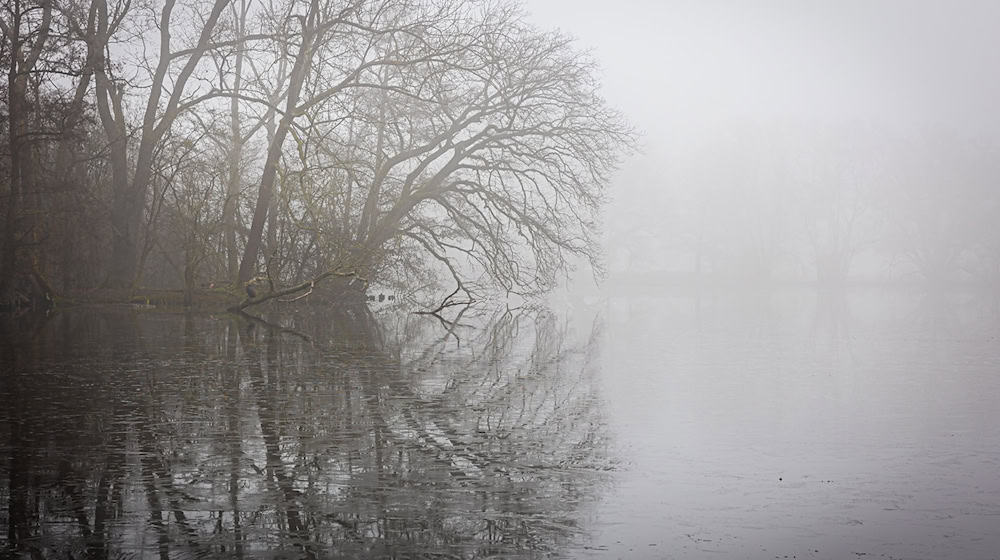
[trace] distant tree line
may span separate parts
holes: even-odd
[[[101,287],[132,291],[136,286],[171,287],[227,284],[236,288],[254,278],[267,278],[270,291],[337,273],[417,288],[444,281],[452,302],[491,288],[526,294],[547,289],[581,256],[598,264],[598,213],[611,170],[634,139],[629,126],[600,98],[593,63],[560,34],[539,31],[523,21],[518,6],[504,2],[409,0],[2,0],[0,62],[8,77],[0,89],[2,231],[0,235],[0,298],[3,304]]]
[[[742,123],[724,125],[707,133],[701,141],[674,146],[670,165],[632,170],[636,182],[661,186],[639,205],[624,197],[609,228],[612,249],[610,268],[615,276],[701,283],[767,284],[791,281],[838,287],[853,283],[904,283],[939,289],[957,286],[1000,287],[1000,238],[997,220],[1000,210],[1000,142],[986,134],[962,133],[942,127],[914,127],[909,130],[869,123]],[[660,228],[639,227],[658,221]]]

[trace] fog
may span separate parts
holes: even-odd
[[[996,72],[1000,57],[995,30],[1000,8],[995,2],[678,2],[533,0],[526,5],[531,20],[573,36],[600,63],[605,94],[643,133],[641,152],[624,162],[611,188],[613,200],[606,214],[607,257],[613,283],[739,282],[908,283],[941,286],[997,285],[1000,248],[993,220],[999,200],[995,190],[998,114],[994,107],[1000,87]]]
[[[1000,189],[999,3],[894,1],[320,0],[156,0],[149,2],[12,0],[0,12],[0,157],[0,515],[0,552],[30,558],[820,558],[995,558],[1000,546],[1000,433],[995,428],[1000,391]]]
[[[993,2],[752,2],[616,2],[544,0],[525,2],[349,2],[341,15],[335,2],[286,1],[272,7],[241,0],[184,0],[180,10],[148,11],[124,2],[90,26],[83,10],[21,3],[2,23],[12,80],[6,88],[5,221],[0,241],[0,300],[5,308],[41,306],[58,296],[110,287],[112,300],[128,299],[140,288],[183,290],[189,306],[196,291],[226,286],[225,297],[241,296],[247,283],[267,279],[270,294],[335,274],[357,276],[409,294],[423,289],[422,304],[451,292],[482,300],[491,292],[536,296],[554,287],[574,263],[604,265],[616,285],[813,283],[838,288],[861,283],[918,285],[935,289],[994,287],[1000,277],[1000,243],[991,222],[1000,202],[991,183],[998,170],[998,47],[994,31],[1000,8]],[[291,49],[284,43],[315,32],[323,40]]]

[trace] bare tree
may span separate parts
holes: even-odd
[[[0,254],[0,303],[11,303],[14,275],[19,249],[30,241],[26,237],[35,230],[32,224],[21,222],[33,219],[33,212],[22,212],[22,204],[33,196],[32,190],[37,188],[37,166],[31,150],[33,142],[30,120],[33,112],[30,97],[30,82],[49,39],[52,22],[53,6],[50,0],[31,2],[20,0],[8,0],[0,17],[0,30],[3,34],[0,50],[7,62],[7,81],[6,85],[8,150],[7,172],[9,180],[5,198],[5,212]]]
[[[817,132],[810,151],[801,140],[800,163],[796,173],[799,225],[807,246],[808,256],[815,269],[815,279],[821,286],[837,288],[846,284],[854,262],[862,251],[873,246],[876,240],[879,220],[874,211],[875,194],[880,181],[886,180],[884,154],[879,143],[870,140],[879,136],[864,126],[855,125],[848,127],[838,127]]]
[[[561,35],[542,33],[523,22],[516,5],[470,0],[440,3],[429,0],[278,0],[254,3],[249,0],[167,0],[149,5],[123,0],[9,0],[1,56],[8,62],[9,151],[1,260],[6,272],[34,241],[25,234],[55,228],[28,222],[44,212],[25,209],[41,181],[63,190],[87,180],[87,190],[74,190],[73,201],[88,197],[91,251],[108,252],[92,269],[105,268],[108,288],[132,288],[139,281],[149,256],[155,271],[170,271],[152,258],[178,261],[177,247],[185,249],[185,286],[190,294],[198,268],[245,282],[265,268],[274,293],[333,277],[398,278],[423,287],[439,276],[454,281],[452,300],[490,285],[522,294],[546,289],[580,257],[598,264],[598,213],[616,157],[634,141],[630,128],[600,100],[592,62]],[[66,275],[73,259],[31,249]],[[243,195],[245,177],[259,176],[254,194]],[[40,111],[47,94],[59,111]],[[51,138],[44,146],[34,140],[45,127]],[[177,233],[188,225],[198,231],[190,236]],[[10,274],[4,274],[2,288],[10,291]],[[64,76],[43,83],[42,73]],[[216,149],[194,144],[208,138]]]
[[[227,186],[223,210],[223,226],[229,279],[235,281],[238,276],[239,256],[237,252],[236,235],[236,216],[242,179],[243,149],[245,142],[241,125],[241,117],[239,96],[242,90],[244,61],[246,52],[242,45],[238,44],[234,54],[231,88],[234,94],[230,99],[230,126]],[[240,43],[245,39],[247,32],[247,18],[251,3],[247,0],[240,0],[239,4],[231,3],[234,25],[234,34]]]
[[[962,280],[961,260],[964,253],[973,247],[981,233],[977,230],[976,210],[989,202],[979,197],[977,173],[981,168],[982,152],[971,146],[968,140],[943,131],[938,131],[934,134],[899,142],[894,180],[886,183],[882,193],[881,209],[888,222],[885,249],[903,266],[903,273],[916,274],[929,288],[938,289]]]
[[[289,5],[277,25],[284,28],[292,20],[298,24],[298,30],[289,35],[286,40],[296,48],[284,93],[284,108],[277,126],[269,138],[267,153],[262,172],[252,221],[238,276],[241,283],[249,280],[256,268],[265,221],[272,202],[279,163],[287,136],[297,115],[301,112],[300,99],[303,86],[311,72],[315,70],[314,61],[317,53],[335,33],[337,27],[348,23],[349,19],[360,11],[361,1],[348,2],[345,7],[336,7],[333,3],[311,0],[305,7],[294,2]],[[355,78],[355,73],[349,70],[343,81],[304,103],[318,103],[334,94]]]
[[[622,150],[630,147],[634,136],[625,122],[600,99],[593,63],[563,36],[540,32],[523,22],[509,5],[469,5],[433,23],[382,36],[368,47],[372,62],[359,64],[351,88],[336,84],[340,94],[333,103],[330,87],[314,94],[296,110],[311,122],[297,137],[297,149],[307,152],[301,168],[310,170],[310,185],[326,185],[298,217],[301,227],[326,233],[317,272],[329,266],[374,279],[392,270],[411,279],[428,269],[437,269],[454,281],[454,291],[444,304],[460,294],[470,297],[485,284],[521,294],[547,290],[576,257],[588,258],[599,270],[598,212],[604,199],[604,188]]]
[[[205,6],[204,17],[190,47],[178,51],[172,40],[178,17],[175,12],[176,0],[166,0],[154,22],[159,32],[158,49],[152,61],[137,67],[136,71],[145,70],[148,88],[141,100],[142,120],[135,127],[135,152],[130,152],[132,120],[127,110],[127,94],[136,93],[130,86],[132,81],[118,73],[120,65],[108,59],[109,47],[121,31],[132,4],[124,2],[109,7],[107,0],[93,0],[96,14],[96,26],[87,40],[91,47],[96,89],[96,104],[109,144],[108,148],[111,164],[114,198],[111,212],[112,232],[112,254],[108,282],[112,287],[131,287],[139,276],[139,241],[146,200],[153,176],[154,161],[158,147],[178,117],[209,95],[195,88],[187,88],[206,51],[213,47],[213,32],[230,0],[213,0]],[[191,11],[186,16],[191,19],[201,6],[188,5]],[[135,41],[145,45],[141,37]]]

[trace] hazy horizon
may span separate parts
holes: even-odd
[[[775,224],[774,215],[794,218],[773,235],[781,240],[774,247],[785,277],[810,278],[816,233],[815,205],[833,207],[830,192],[862,192],[857,200],[874,224],[862,235],[857,229],[849,234],[860,246],[850,266],[850,277],[910,278],[921,275],[914,261],[919,230],[935,229],[934,221],[978,221],[978,231],[927,233],[955,237],[962,268],[993,268],[981,262],[984,251],[957,237],[977,237],[992,245],[990,217],[963,216],[977,204],[954,203],[956,198],[979,197],[980,205],[996,205],[989,182],[996,176],[990,162],[998,151],[1000,80],[993,69],[1000,67],[1000,41],[993,30],[1000,19],[1000,4],[989,2],[732,2],[620,2],[533,0],[524,4],[528,20],[571,36],[599,62],[607,101],[622,111],[643,134],[641,151],[624,162],[610,189],[613,201],[607,212],[608,261],[612,272],[628,269],[629,251],[658,256],[642,265],[656,273],[691,269],[691,247],[676,247],[684,238],[715,239],[725,260],[741,259],[751,249],[734,246],[751,234],[734,214],[714,207],[705,217],[692,218],[699,207],[721,199],[740,206],[755,221]],[[946,218],[930,217],[926,209],[909,209],[915,193],[932,201],[919,204],[943,207]],[[725,237],[733,231],[743,230],[739,240]],[[766,201],[780,199],[780,209]]]

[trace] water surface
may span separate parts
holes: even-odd
[[[601,392],[618,453],[629,465],[618,473],[616,489],[605,498],[593,537],[601,546],[600,558],[808,558],[987,559],[1000,557],[1000,311],[994,298],[968,295],[928,296],[924,294],[874,291],[835,295],[795,291],[746,295],[635,296],[611,299],[606,306]]]
[[[591,507],[613,464],[605,452],[605,429],[591,379],[594,360],[587,347],[566,345],[566,324],[550,313],[531,310],[468,314],[451,330],[433,319],[389,311],[378,321],[363,309],[302,311],[294,315],[269,317],[279,328],[241,317],[181,315],[84,309],[59,314],[21,331],[4,345],[0,454],[6,547],[29,556],[119,558],[260,557],[542,557],[561,554],[580,536],[580,513]]]
[[[804,291],[742,295],[698,294],[621,296],[544,308],[469,310],[454,326],[392,308],[303,310],[260,318],[137,312],[128,308],[76,309],[8,325],[2,345],[0,391],[0,543],[11,556],[31,558],[859,558],[996,558],[1000,545],[1000,318],[995,300],[976,296],[873,292],[833,296]]]

